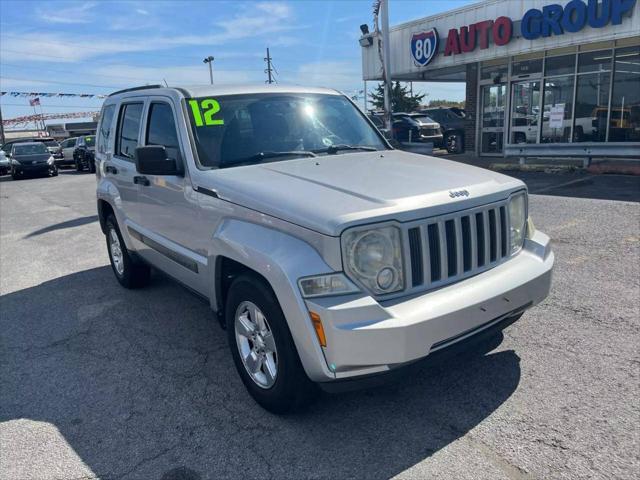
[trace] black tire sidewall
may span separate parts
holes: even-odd
[[[236,368],[245,386],[254,399],[267,410],[276,413],[284,413],[297,408],[304,399],[305,390],[311,383],[302,367],[284,315],[274,294],[269,286],[259,277],[251,275],[243,275],[234,280],[228,292],[225,312],[227,333],[229,345]],[[252,380],[243,363],[238,350],[235,335],[235,314],[238,307],[244,301],[250,301],[260,308],[267,319],[276,343],[278,363],[278,368],[276,380],[273,386],[268,389],[261,388]]]

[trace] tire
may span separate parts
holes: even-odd
[[[80,161],[76,157],[75,161],[75,165],[76,169],[77,172],[81,172],[83,171],[83,167]]]
[[[584,133],[582,127],[575,127],[573,135],[573,140],[571,140],[575,143],[582,142],[584,137]]]
[[[259,277],[247,274],[237,277],[231,285],[227,295],[225,312],[228,342],[236,368],[247,390],[257,403],[270,412],[280,414],[298,410],[311,403],[318,388],[309,379],[304,371],[282,310],[271,288]],[[243,358],[261,359],[255,373],[250,374]],[[252,325],[254,330],[244,327],[240,320],[243,316],[243,312],[247,314],[244,325]],[[257,307],[263,316],[253,314],[253,307]],[[258,338],[250,339],[248,335],[251,330]],[[275,375],[266,375],[270,371],[275,371]],[[253,318],[259,319],[254,323]],[[256,325],[263,326],[256,329]]]
[[[88,164],[88,168],[90,173],[96,173],[95,159],[94,161],[89,160]]]
[[[19,180],[20,178],[20,177],[14,169],[11,170],[11,175],[13,180]]]
[[[462,143],[462,135],[457,132],[451,132],[446,135],[445,142],[448,153],[461,153],[463,148]]]
[[[527,143],[526,136],[525,134],[521,132],[517,132],[514,137],[516,145],[517,144],[525,144]]]
[[[130,289],[142,288],[148,284],[150,279],[150,267],[134,259],[127,249],[120,232],[114,215],[110,214],[107,218],[106,223],[106,243],[109,257],[113,272],[120,284],[124,287]],[[117,239],[117,247],[111,244]],[[119,249],[119,255],[116,253]]]

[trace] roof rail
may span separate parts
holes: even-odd
[[[164,85],[156,84],[152,85],[149,85],[133,87],[116,91],[108,95],[108,97],[110,97],[114,95],[133,91],[149,89],[161,88],[165,88]]]

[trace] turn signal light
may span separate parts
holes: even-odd
[[[323,327],[320,316],[314,312],[309,312],[311,320],[313,325],[320,344],[321,346],[325,347],[327,346],[325,333]]]

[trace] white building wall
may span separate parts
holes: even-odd
[[[429,72],[449,67],[454,67],[469,63],[503,57],[547,50],[557,48],[640,35],[640,1],[636,2],[631,16],[624,16],[621,24],[595,29],[587,25],[579,32],[528,40],[520,37],[520,22],[525,12],[532,8],[542,9],[546,4],[559,3],[564,7],[568,1],[555,2],[551,0],[486,0],[486,1],[399,25],[392,28],[390,32],[391,60],[391,77],[407,80],[429,79]],[[489,48],[483,50],[477,45],[475,51],[446,57],[443,55],[449,30],[486,20],[494,20],[501,16],[510,17],[514,24],[513,37],[507,45],[497,46],[492,43],[490,34]],[[440,39],[439,52],[429,65],[423,67],[415,65],[410,50],[410,41],[413,34],[433,27],[437,29]],[[362,47],[363,80],[381,80],[381,68],[376,38],[370,47]],[[394,1],[390,0],[390,8],[394,9]],[[428,0],[423,0],[425,6],[428,6]]]

